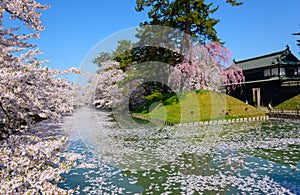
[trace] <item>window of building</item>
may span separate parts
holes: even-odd
[[[280,70],[280,76],[282,76],[286,75],[285,68],[281,67]]]
[[[264,72],[264,76],[267,77],[271,76],[271,72],[270,69],[265,69]]]
[[[266,69],[264,71],[264,75],[265,77],[272,76],[278,76],[278,74],[281,76],[287,75],[286,74],[285,68],[281,67],[280,69],[276,68]],[[299,68],[298,73],[300,70]]]
[[[277,76],[278,74],[278,68],[272,68],[271,71],[271,76]]]

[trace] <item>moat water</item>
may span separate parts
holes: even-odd
[[[61,175],[66,179],[57,185],[66,189],[73,189],[77,187],[76,194],[207,194],[219,194],[246,193],[300,194],[300,121],[276,120],[218,125],[179,127],[165,127],[134,121],[134,124],[125,127],[121,125],[112,118],[112,113],[100,111],[85,107],[77,110],[73,116],[65,117],[62,122],[64,129],[68,129],[69,142],[65,151],[87,155],[85,159],[78,160],[78,164],[83,161],[96,166],[92,168],[79,168],[75,166],[68,174]]]

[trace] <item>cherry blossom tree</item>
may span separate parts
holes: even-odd
[[[231,56],[230,50],[221,46],[218,42],[212,42],[205,45],[198,45],[193,47],[188,53],[185,58],[183,62],[175,66],[174,70],[171,74],[168,82],[170,86],[174,89],[178,90],[219,90],[223,87],[228,85],[227,90],[233,89],[244,81],[244,77],[241,69],[233,64],[230,64]]]
[[[126,77],[126,74],[121,70],[120,63],[115,61],[109,61],[111,60],[102,63],[100,68],[99,69],[99,75],[95,78],[93,78],[92,86],[94,86],[95,95],[94,104],[97,108],[110,109],[116,104],[123,99],[122,98],[122,87],[121,87],[117,84]]]
[[[47,62],[39,59],[35,56],[41,54],[40,50],[33,44],[29,42],[33,39],[38,39],[41,31],[44,30],[40,17],[41,11],[47,9],[50,5],[43,5],[33,0],[1,0],[0,3],[0,93],[0,117],[2,126],[0,132],[6,134],[10,134],[15,131],[19,131],[22,125],[31,125],[37,117],[52,117],[57,118],[62,114],[73,109],[71,96],[72,92],[72,84],[65,79],[59,78],[59,74],[66,74],[70,72],[78,73],[78,70],[74,68],[64,71],[52,70],[43,65]],[[16,20],[22,22],[24,29],[18,28],[5,28],[5,20]]]
[[[179,91],[202,90],[213,90],[217,91],[226,90],[228,91],[233,90],[243,82],[244,78],[242,70],[231,62],[231,53],[229,49],[224,47],[216,42],[212,42],[205,45],[198,45],[192,48],[186,55],[183,61],[170,69],[167,69],[172,72],[163,74],[167,80],[168,85],[172,90]],[[161,69],[157,69],[153,63],[148,63],[145,65],[146,69],[144,69],[142,64],[131,65],[126,72],[122,71],[118,62],[112,61],[107,61],[102,63],[98,72],[98,76],[91,79],[91,88],[95,90],[91,97],[96,97],[92,101],[97,108],[102,108],[104,109],[111,108],[116,105],[123,105],[122,100],[126,101],[126,97],[132,93],[131,89],[134,89],[138,82],[141,84],[147,80],[153,80],[162,73]],[[127,84],[121,87],[120,83]],[[158,63],[158,67],[163,66]],[[138,101],[136,98],[134,101]]]

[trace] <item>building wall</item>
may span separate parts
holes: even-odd
[[[231,91],[230,94],[231,95],[244,102],[246,102],[254,106],[260,105],[261,106],[267,106],[270,102],[272,106],[275,106],[299,94],[300,94],[300,86],[290,86],[282,87],[282,81],[279,80],[277,81],[261,82],[244,84],[241,89],[235,91]],[[255,89],[259,90],[260,96],[260,102],[258,103],[254,93]]]

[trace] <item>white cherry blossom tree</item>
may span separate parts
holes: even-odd
[[[122,87],[119,86],[118,83],[119,82],[126,77],[126,74],[120,69],[120,65],[117,61],[110,61],[103,62],[99,70],[99,75],[95,78],[94,82],[96,82],[94,86],[95,86],[95,98],[94,105],[99,108],[108,109],[110,109],[117,103],[122,100]]]
[[[72,68],[66,71],[52,70],[43,65],[47,62],[39,59],[35,56],[41,54],[40,50],[35,45],[31,43],[31,39],[38,39],[41,31],[44,30],[40,17],[41,11],[47,9],[50,5],[43,5],[33,0],[0,0],[0,113],[1,125],[0,132],[6,134],[10,134],[15,131],[19,131],[22,125],[27,126],[33,123],[37,117],[51,117],[58,118],[61,114],[73,110],[72,101],[72,84],[68,81],[59,77],[60,74],[66,74],[70,72],[78,73],[78,69]],[[5,20],[16,20],[23,23],[22,28],[6,28]]]

